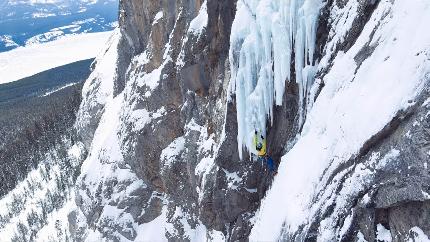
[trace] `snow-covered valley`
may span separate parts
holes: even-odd
[[[104,45],[112,34],[112,32],[102,32],[98,33],[92,33],[66,36],[54,41],[22,47],[9,51],[0,53],[0,71],[2,74],[0,78],[0,84],[16,81],[25,77],[28,77],[38,73],[44,71],[78,61],[94,58],[98,55]]]
[[[50,103],[55,103],[67,94],[74,103],[58,114],[59,126],[49,126],[50,119],[43,119],[22,137],[37,155],[22,161],[21,148],[10,151],[0,149],[0,158],[7,151],[9,162],[32,163],[14,185],[2,186],[0,204],[0,237],[8,241],[359,241],[430,241],[430,173],[428,165],[430,158],[430,35],[427,30],[430,19],[430,2],[426,0],[382,0],[372,1],[350,0],[254,0],[152,1],[129,0],[120,2],[119,28],[106,34],[84,48],[70,49],[76,60],[95,56],[95,48],[105,42],[103,49],[99,48],[89,76],[80,90],[79,98],[65,86],[46,93]],[[275,160],[277,173],[270,170],[256,145],[257,135],[267,144],[267,154]],[[13,55],[3,59],[4,67],[31,64],[14,60]],[[38,127],[42,127],[43,141],[53,140],[51,146],[37,140]],[[0,175],[4,182],[14,170],[7,167]],[[53,41],[52,45],[64,51],[69,44]],[[50,66],[37,68],[45,70],[61,64],[63,55]],[[47,49],[40,48],[38,59],[42,59]],[[12,81],[21,77],[2,75]]]

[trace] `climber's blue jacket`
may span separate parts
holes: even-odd
[[[265,159],[267,164],[268,168],[271,172],[275,172],[275,168],[276,170],[275,165],[273,159],[270,157],[268,157]]]

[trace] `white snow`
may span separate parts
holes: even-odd
[[[181,137],[176,138],[175,140],[164,149],[163,149],[161,154],[160,156],[160,160],[165,161],[165,164],[162,166],[170,166],[170,165],[180,154],[185,147],[185,138],[181,136]]]
[[[202,5],[197,16],[190,22],[188,30],[188,33],[192,33],[197,36],[200,36],[204,28],[206,28],[208,23],[207,3],[207,0],[205,0]]]
[[[82,150],[79,146],[75,144],[76,145],[74,145],[68,150],[68,154],[70,157],[74,157],[77,160],[79,160],[82,155]]]
[[[45,18],[49,17],[56,16],[56,14],[52,13],[36,12],[38,13],[33,13],[32,16],[34,18]]]
[[[153,22],[152,26],[153,25],[154,25],[158,23],[160,19],[161,19],[165,16],[164,15],[163,11],[159,11],[155,16]]]
[[[165,229],[167,226],[167,207],[163,207],[162,214],[155,219],[148,223],[141,224],[139,227],[137,231],[138,236],[135,239],[135,241],[154,241],[161,242],[168,241],[164,234],[165,234]]]
[[[430,199],[430,194],[424,191],[421,191],[423,196],[424,196],[425,199]]]
[[[353,219],[353,213],[352,213],[346,217],[344,221],[344,223],[341,228],[340,231],[340,238],[347,233],[352,223]]]
[[[382,224],[378,224],[377,226],[377,230],[376,232],[377,236],[377,240],[383,242],[391,242],[392,240],[390,231],[383,226]]]
[[[300,102],[299,107],[311,105],[307,100],[308,93],[313,81],[315,70],[313,54],[315,49],[316,29],[318,21],[319,11],[322,6],[321,0],[307,0],[303,1],[295,0],[263,0],[259,1],[251,0],[238,1],[236,16],[233,23],[230,41],[230,52],[229,56],[231,73],[230,90],[235,95],[237,104],[238,136],[238,144],[240,157],[242,157],[242,147],[251,150],[252,138],[255,129],[266,136],[266,121],[273,118],[273,104],[281,105],[286,83],[291,79],[290,66],[293,50],[295,54],[296,81],[299,86]],[[300,111],[300,125],[304,117],[304,113]]]
[[[146,184],[139,178],[125,162],[121,150],[119,133],[121,128],[120,116],[124,108],[124,92],[118,95],[114,99],[112,89],[108,88],[105,93],[105,111],[102,116],[91,146],[91,152],[83,163],[81,169],[81,174],[77,182],[77,187],[85,186],[89,189],[77,191],[82,197],[85,204],[84,209],[91,209],[91,206],[97,194],[97,188],[115,180],[121,186],[112,186],[113,193],[107,198],[102,196],[101,205],[103,209],[102,213],[97,223],[98,228],[108,227],[113,228],[121,228],[122,231],[136,232],[138,237],[143,233],[145,237],[158,235],[158,239],[161,239],[159,230],[155,231],[154,228],[158,226],[163,226],[163,223],[160,224],[158,219],[139,227],[130,214],[121,209],[116,206],[110,205],[113,201],[122,201],[128,197],[138,189],[146,188]],[[102,70],[109,66],[114,67],[116,63],[116,50],[117,38],[100,63],[101,67],[96,67],[96,70]],[[86,241],[100,241],[100,235],[97,231],[92,231]],[[100,79],[108,83],[108,87],[113,84],[113,79],[111,75],[107,75],[107,79]],[[116,235],[125,240],[121,234]],[[96,72],[96,76],[100,77]]]
[[[430,60],[424,55],[415,55],[421,51],[430,52],[430,35],[427,25],[430,20],[430,1],[418,0],[411,4],[407,1],[396,1],[381,1],[355,43],[346,53],[338,53],[331,69],[324,79],[326,84],[307,116],[302,133],[293,148],[282,158],[278,174],[261,205],[260,209],[256,216],[256,222],[249,239],[271,241],[276,240],[283,228],[289,231],[296,231],[298,226],[311,219],[314,209],[310,209],[324,170],[329,168],[328,173],[355,155],[367,140],[379,131],[395,116],[397,112],[410,106],[408,102],[421,92],[426,74],[430,72]],[[358,67],[354,60],[355,56],[370,39],[369,45],[376,46],[374,52]],[[394,150],[386,155],[381,165],[399,155],[400,151]],[[349,191],[345,190],[345,194],[338,197],[347,195]],[[355,187],[352,179],[351,188]],[[369,38],[374,30],[373,38]],[[384,59],[389,55],[389,60]]]
[[[77,182],[77,187],[84,187],[88,189],[78,191],[84,205],[80,209],[90,209],[96,197],[101,199],[100,204],[103,208],[100,218],[96,223],[97,229],[108,228],[120,228],[137,236],[134,241],[168,241],[164,236],[167,226],[167,207],[163,207],[162,214],[151,222],[139,225],[125,210],[112,205],[129,198],[138,189],[148,188],[144,181],[138,178],[122,155],[123,146],[131,147],[133,143],[124,144],[122,139],[121,132],[125,132],[124,119],[131,123],[135,132],[141,129],[154,120],[163,116],[166,112],[164,107],[154,111],[149,111],[143,108],[136,108],[136,101],[141,97],[132,93],[133,86],[138,85],[141,78],[151,79],[151,73],[138,76],[132,81],[128,83],[123,92],[113,97],[113,86],[118,55],[118,42],[120,38],[120,34],[118,30],[110,40],[102,55],[97,58],[95,69],[84,85],[83,94],[84,99],[78,117],[77,126],[84,125],[89,116],[88,110],[92,107],[98,105],[104,105],[103,112],[92,142],[89,155],[83,163],[81,169],[81,174]],[[163,152],[166,159],[172,159],[174,155],[182,149],[183,143],[180,138]],[[106,197],[97,195],[97,188],[101,186],[104,190],[106,184],[113,181],[117,183],[112,188],[112,195]],[[103,241],[102,234],[96,230],[89,228],[84,223],[83,227],[89,230],[87,241]],[[116,233],[117,237],[124,241],[128,241],[123,235]],[[151,87],[150,81],[141,83]],[[160,74],[152,76],[158,81]],[[138,58],[133,61],[145,61]]]
[[[93,58],[97,55],[108,39],[112,34],[112,32],[100,32],[102,33],[97,33],[73,35],[66,36],[54,41],[42,44],[33,45],[25,47],[21,47],[7,52],[0,53],[0,73],[2,74],[0,78],[0,84],[15,81],[38,73],[56,67],[82,60]]]
[[[410,229],[410,234],[412,234],[408,240],[408,242],[429,242],[430,240],[430,238],[418,227],[416,226]]]
[[[63,30],[68,29],[79,27],[79,25],[73,24],[69,25],[64,26],[51,29],[51,31]]]
[[[142,73],[141,76],[136,79],[137,83],[138,86],[141,87],[145,85],[149,88],[150,91],[153,91],[159,84],[161,73],[161,72],[164,67],[164,65],[162,65],[158,68],[153,70],[152,72],[148,73]]]
[[[364,236],[361,232],[360,230],[357,234],[357,242],[367,242],[367,240],[365,240]]]
[[[41,34],[37,35],[32,37],[27,40],[25,45],[27,46],[39,44],[57,39],[65,34],[64,33],[62,30],[51,30],[51,31]]]
[[[424,107],[429,105],[430,103],[430,97],[426,99],[422,105]]]
[[[19,44],[15,43],[12,37],[13,36],[7,35],[2,35],[4,36],[0,36],[0,42],[3,42],[6,48],[7,47],[17,47],[18,45]]]
[[[214,163],[214,159],[209,157],[205,157],[198,163],[195,169],[195,174],[198,176],[200,176],[206,172],[211,170],[211,168],[215,165]]]
[[[207,228],[203,225],[200,223],[194,228],[192,228],[188,221],[190,219],[190,215],[188,213],[184,212],[180,206],[177,206],[171,220],[175,220],[180,222],[182,228],[183,228],[185,236],[190,240],[188,241],[209,241],[207,237],[206,236],[207,232]],[[170,234],[174,236],[180,233],[179,232],[172,224],[166,224],[166,229]]]
[[[76,206],[73,199],[75,194],[72,192],[69,199],[63,206],[63,207],[58,210],[54,210],[51,214],[49,214],[48,224],[43,227],[37,232],[35,241],[44,242],[59,240],[58,234],[59,232],[64,235],[68,235],[69,227],[68,216],[70,211],[72,211]]]
[[[359,12],[358,10],[359,4],[357,3],[361,0],[351,0],[346,2],[345,7],[341,8],[336,4],[331,10],[331,20],[333,20],[332,27],[330,30],[329,35],[332,40],[327,44],[325,50],[327,53],[322,59],[320,63],[324,65],[321,66],[327,66],[336,48],[336,45],[340,44],[345,38],[347,34],[350,30],[353,24],[354,19],[355,19]]]
[[[90,18],[83,20],[78,20],[71,23],[74,25],[80,25],[88,23],[93,23],[97,22],[96,18]]]
[[[7,0],[7,4],[11,5],[26,4],[32,5],[47,4],[60,4],[68,1],[66,0]],[[94,4],[98,2],[98,0],[79,0],[80,3]]]
[[[242,180],[242,178],[236,173],[238,172],[228,172],[227,170],[223,169],[222,169],[224,172],[225,173],[228,185],[228,188],[236,190],[238,186],[238,185]]]
[[[49,91],[42,95],[40,96],[43,97],[48,96],[54,93],[64,89],[71,86],[76,85],[76,83],[70,83],[55,89],[51,91]]]
[[[82,91],[82,95],[83,99],[77,116],[77,120],[74,126],[81,127],[87,125],[87,124],[91,118],[90,110],[99,105],[103,105],[107,102],[108,97],[112,95],[114,82],[116,75],[116,64],[118,57],[117,49],[120,36],[117,28],[107,42],[104,48],[97,57],[95,61],[96,67],[90,75],[84,85]]]
[[[27,240],[31,234],[22,234],[17,229],[19,224],[28,229],[37,229],[35,241],[52,241],[54,237],[58,240],[64,239],[68,230],[67,216],[69,209],[74,206],[72,202],[74,195],[73,190],[68,175],[64,176],[63,172],[71,172],[64,170],[62,162],[65,161],[60,159],[54,151],[50,151],[40,163],[38,167],[30,172],[25,179],[21,182],[11,191],[0,199],[0,235],[1,241],[13,241],[14,236],[20,236]],[[81,150],[84,145],[79,143],[70,147],[68,151],[70,161],[69,166],[78,167],[81,156]],[[62,195],[66,201],[64,205],[59,209],[55,209],[54,201]],[[33,221],[29,218],[36,218],[38,221]],[[58,232],[62,233],[60,238]],[[32,226],[29,222],[33,222]]]

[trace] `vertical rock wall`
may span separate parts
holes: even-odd
[[[77,240],[88,238],[106,238],[113,241],[151,239],[149,231],[175,241],[192,241],[224,239],[230,241],[247,240],[255,221],[255,214],[273,179],[264,165],[245,154],[240,160],[237,141],[237,108],[234,94],[229,96],[230,73],[228,59],[231,27],[236,14],[236,1],[224,0],[180,0],[176,1],[122,0],[120,4],[120,27],[103,55],[97,59],[94,71],[84,87],[83,98],[76,126],[89,152],[76,186],[76,209],[69,215],[72,233]],[[324,239],[320,233],[329,220],[339,228],[330,238],[348,241],[363,237],[370,241],[374,239],[378,223],[388,227],[395,239],[403,240],[415,225],[427,231],[425,213],[428,203],[424,193],[429,174],[417,169],[428,158],[425,154],[428,142],[426,121],[420,127],[411,123],[413,119],[428,120],[427,107],[423,103],[427,93],[422,93],[416,101],[424,106],[415,106],[405,114],[400,114],[378,134],[368,140],[357,155],[345,161],[344,165],[325,171],[318,186],[320,192],[314,195],[314,217],[292,232],[285,228],[279,228],[281,239],[298,241]],[[356,42],[380,1],[326,1],[322,9],[318,28],[315,55],[321,67],[316,75],[316,81],[312,88],[314,102],[325,86],[325,76],[330,72],[337,53],[347,52]],[[291,64],[291,80],[287,80],[281,106],[273,107],[273,124],[267,129],[268,152],[277,161],[293,147],[301,132],[299,88],[294,78],[294,60]],[[338,194],[354,174],[352,170],[361,164],[372,169],[372,152],[380,152],[380,156],[390,155],[391,147],[404,147],[406,151],[394,159],[386,169],[378,170],[362,191],[342,197],[346,210],[335,209]],[[360,66],[373,52],[375,47],[366,43],[353,60]],[[391,175],[400,170],[412,169],[407,178]],[[410,140],[404,138],[414,130],[417,135]],[[403,159],[414,166],[399,165]],[[364,194],[372,197],[363,204]],[[350,25],[343,28],[345,21]],[[418,218],[412,221],[408,217]]]

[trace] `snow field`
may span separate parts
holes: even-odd
[[[101,51],[101,47],[105,44],[112,32],[103,32],[99,33],[92,33],[73,35],[68,35],[51,42],[41,44],[37,44],[19,48],[6,52],[0,53],[0,71],[1,75],[0,80],[0,84],[11,82],[63,65],[82,60],[93,58]]]

